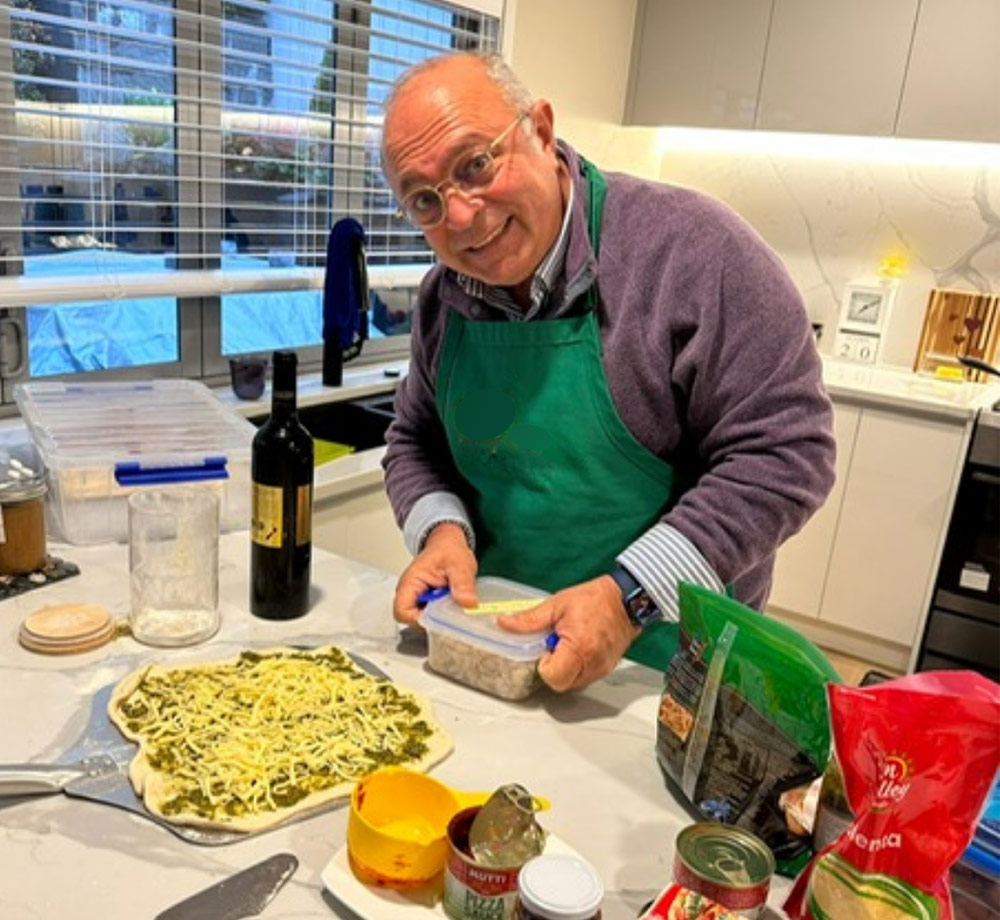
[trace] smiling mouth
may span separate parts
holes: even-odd
[[[471,252],[477,252],[482,250],[498,238],[506,229],[510,222],[509,216],[490,234],[483,240],[466,248]]]

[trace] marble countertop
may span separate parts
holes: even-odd
[[[824,358],[824,382],[833,400],[846,399],[908,411],[914,411],[967,422],[974,418],[979,409],[989,406],[1000,399],[1000,383],[983,384],[937,378],[926,374],[918,374],[904,368],[854,363],[832,358]]]
[[[222,536],[220,551],[222,627],[218,636],[201,646],[182,650],[155,650],[123,637],[100,649],[67,657],[47,657],[26,651],[16,641],[18,626],[27,614],[48,604],[85,601],[105,604],[117,618],[126,616],[128,600],[126,546],[114,544],[93,547],[53,546],[52,551],[81,565],[81,575],[0,603],[0,713],[0,763],[51,762],[81,734],[94,692],[150,661],[182,662],[226,656],[246,647],[333,641],[369,659],[400,683],[424,693],[456,743],[454,752],[432,772],[444,781],[463,789],[489,789],[513,780],[552,800],[543,824],[592,862],[607,885],[605,920],[628,920],[670,880],[674,838],[690,820],[665,788],[653,753],[660,675],[630,662],[585,692],[558,696],[544,689],[522,703],[505,702],[448,681],[427,670],[423,641],[401,640],[390,613],[395,577],[317,549],[313,565],[314,604],[306,617],[282,624],[254,619],[246,610],[248,544],[245,532]],[[194,892],[281,850],[295,853],[300,869],[262,916],[288,918],[354,917],[323,885],[320,874],[345,842],[347,810],[343,807],[224,847],[203,847],[182,840],[156,824],[130,812],[57,794],[0,801],[0,898],[4,920],[51,920],[56,917],[102,920],[148,918]],[[772,902],[780,904],[789,883],[775,879]]]

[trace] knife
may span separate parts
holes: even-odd
[[[279,853],[247,869],[241,871],[187,898],[157,915],[155,920],[238,920],[259,915],[298,868],[298,859],[290,853]]]

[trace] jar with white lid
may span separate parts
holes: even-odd
[[[591,865],[578,857],[566,854],[543,854],[530,860],[521,868],[518,878],[517,898],[514,915],[515,920],[600,920],[604,891],[603,883]]]

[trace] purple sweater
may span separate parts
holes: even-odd
[[[832,432],[832,408],[822,383],[822,368],[801,299],[783,265],[749,225],[722,204],[698,192],[605,172],[608,188],[596,265],[586,226],[587,189],[574,150],[561,143],[575,187],[565,268],[538,320],[576,313],[595,270],[600,292],[599,317],[605,370],[613,400],[625,425],[648,450],[695,476],[697,481],[661,519],[698,548],[723,583],[733,583],[738,599],[761,609],[766,600],[777,546],[800,529],[824,500],[834,481],[835,447]],[[438,264],[423,280],[417,302],[410,369],[396,396],[397,420],[390,429],[384,463],[388,496],[401,526],[419,499],[431,493],[465,494],[467,489],[452,463],[435,403],[436,374],[448,314],[452,309],[469,319],[504,321],[500,313],[464,293],[449,270]]]

